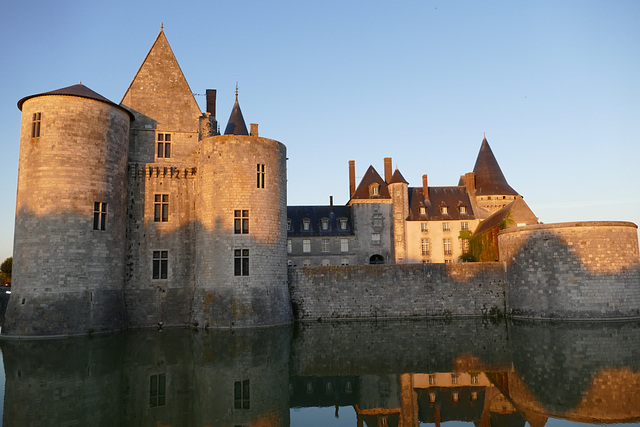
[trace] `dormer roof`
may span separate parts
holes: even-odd
[[[238,93],[236,88],[236,95],[235,102],[230,115],[229,120],[224,133],[226,135],[249,135],[239,104],[238,99]]]
[[[482,142],[481,146],[473,171],[475,175],[475,195],[479,196],[486,195],[519,195],[507,182],[489,145],[485,136]]]

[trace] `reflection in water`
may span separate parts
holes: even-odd
[[[224,331],[194,331],[183,329],[133,331],[114,335],[56,340],[1,342],[6,378],[3,426],[53,425],[160,426],[290,426],[290,407],[296,412],[296,425],[306,425],[310,420],[299,422],[298,411],[320,407],[343,420],[341,425],[366,426],[416,426],[420,423],[436,424],[454,420],[472,422],[477,426],[544,426],[550,417],[592,423],[633,423],[640,427],[640,323],[562,323],[524,322],[495,324],[474,320],[396,322],[312,323],[265,329]],[[352,408],[353,418],[337,411],[344,407]]]

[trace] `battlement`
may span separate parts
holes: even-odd
[[[128,165],[130,179],[131,178],[135,179],[140,178],[164,178],[187,179],[192,179],[196,177],[197,171],[197,167],[171,166],[159,166],[151,164],[142,164],[135,163]]]

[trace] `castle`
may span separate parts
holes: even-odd
[[[291,267],[351,265],[452,263],[469,251],[469,234],[476,229],[490,230],[508,217],[512,227],[526,229],[538,219],[505,179],[485,137],[473,171],[463,175],[456,187],[429,187],[426,174],[420,187],[410,187],[398,169],[393,172],[391,158],[384,158],[384,178],[371,166],[356,187],[354,161],[349,162],[350,200],[346,206],[286,206],[286,147],[280,142],[259,136],[257,123],[246,126],[237,97],[224,132],[220,133],[216,113],[216,91],[207,89],[207,111],[202,114],[162,30],[118,105],[81,84],[26,97],[17,102],[22,115],[13,269],[13,292],[1,334],[5,336],[74,335],[138,327],[184,325],[199,327],[246,327],[282,324],[292,322]],[[637,259],[637,237],[630,257],[632,265]],[[632,300],[630,310],[636,314],[637,304]]]

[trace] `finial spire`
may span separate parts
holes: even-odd
[[[161,31],[163,31],[163,24],[161,21]]]
[[[236,82],[236,87],[235,91],[236,101],[238,98],[238,82]]]

